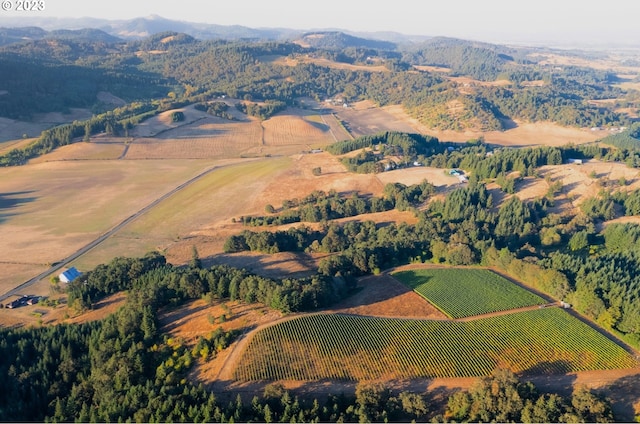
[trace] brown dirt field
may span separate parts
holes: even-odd
[[[125,106],[127,102],[111,93],[103,91],[99,92],[98,91],[97,98],[98,100],[106,104],[110,104],[118,107]]]
[[[478,86],[495,87],[499,87],[513,84],[509,80],[486,81],[482,81],[467,77],[447,77],[447,79],[458,84],[470,86]]]
[[[315,112],[289,107],[286,111],[262,122],[257,119],[244,116],[243,120],[234,121],[208,116],[186,124],[170,128],[165,124],[165,129],[156,137],[139,137],[134,139],[126,155],[126,159],[159,158],[223,158],[244,156],[289,155],[324,146],[335,141],[338,126],[330,116],[311,119],[311,116],[318,116]]]
[[[434,72],[446,73],[451,72],[451,68],[433,66],[423,65],[414,65],[414,69],[415,68],[421,71]]]
[[[357,137],[375,134],[385,131],[416,132],[417,130],[406,114],[395,114],[390,112],[390,108],[386,107],[382,108],[376,107],[370,102],[361,102],[347,108],[339,107],[333,108],[333,112],[337,115],[340,120],[348,123],[349,129],[352,136]]]
[[[50,123],[20,121],[8,118],[4,118],[0,117],[0,142],[20,140],[24,133],[30,138],[36,137],[40,135],[42,131],[51,127]]]
[[[238,268],[243,268],[250,272],[272,278],[298,278],[313,275],[317,269],[317,259],[323,255],[310,255],[305,253],[283,252],[272,254],[264,254],[257,252],[245,252],[241,253],[231,254],[218,253],[203,260],[203,265],[208,266],[225,264]]]
[[[374,174],[355,174],[349,173],[336,157],[326,152],[311,154],[303,154],[294,156],[293,166],[285,170],[266,186],[262,192],[256,194],[254,199],[256,205],[260,205],[258,210],[260,214],[264,214],[264,208],[268,203],[277,208],[281,206],[283,201],[292,199],[305,197],[314,190],[322,190],[327,192],[333,189],[340,193],[347,193],[356,192],[377,195],[382,192],[383,185]],[[317,176],[313,175],[312,170],[317,167],[321,167],[321,175]],[[295,184],[283,184],[282,181],[295,181]]]
[[[437,319],[446,321],[447,317],[416,293],[386,273],[376,276],[370,276],[362,278],[358,281],[357,288],[358,292],[327,310],[330,313],[339,313],[394,318]]]
[[[606,58],[598,59],[590,59],[574,56],[562,55],[546,52],[539,53],[532,53],[528,56],[535,58],[540,61],[539,65],[573,66],[579,66],[602,70],[612,71],[622,74],[637,75],[640,71],[640,67],[630,66],[622,66],[620,62],[626,58],[615,53],[609,54]]]
[[[41,123],[54,125],[71,122],[77,120],[79,121],[91,118],[93,114],[89,109],[79,108],[70,108],[68,113],[53,112],[38,114],[35,115],[33,122],[37,123]]]

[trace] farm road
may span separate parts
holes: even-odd
[[[88,252],[112,236],[130,223],[155,207],[163,201],[206,176],[212,172],[231,165],[216,165],[207,169],[176,187],[153,201],[124,220],[106,232],[69,256],[56,263],[47,270],[1,295],[0,296],[0,302],[12,296],[20,295],[21,291],[52,274],[66,266],[70,263]]]

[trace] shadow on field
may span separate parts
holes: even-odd
[[[577,378],[576,374],[569,374],[559,375],[548,374],[546,375],[526,375],[521,377],[520,380],[524,382],[528,381],[534,384],[539,391],[547,393],[555,393],[567,397],[572,395]],[[539,367],[537,366],[525,372],[525,373],[530,374],[535,372]],[[539,365],[547,364],[547,366],[553,363],[544,362]],[[558,362],[565,362],[563,361],[555,361]]]
[[[159,322],[160,326],[164,332],[169,332],[177,328],[182,324],[180,320],[190,315],[194,315],[198,312],[208,308],[210,305],[204,304],[194,308],[185,308],[181,306],[176,307],[175,309],[163,311],[159,314],[160,317]]]
[[[635,374],[618,379],[602,393],[610,398],[615,419],[619,422],[636,422],[637,418],[640,414],[640,374]]]
[[[566,374],[572,371],[571,364],[570,362],[562,360],[558,360],[554,361],[542,361],[538,363],[532,367],[523,372],[523,375],[536,375],[540,376],[551,375]]]
[[[19,192],[0,193],[0,224],[4,221],[9,217],[16,215],[18,213],[10,212],[13,209],[17,208],[21,205],[27,203],[35,201],[38,197],[26,196],[35,192],[33,191],[23,191]]]

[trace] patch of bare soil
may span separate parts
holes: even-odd
[[[356,65],[332,61],[332,60],[321,58],[314,58],[301,56],[296,58],[284,57],[272,57],[270,61],[275,64],[294,67],[301,63],[312,63],[321,66],[328,67],[334,69],[354,70],[355,71],[361,70],[373,72],[389,72],[388,68],[382,65]],[[303,43],[298,43],[304,47]]]
[[[388,112],[394,110],[387,107],[379,108],[368,102],[361,104],[356,104],[346,108],[342,107],[337,107],[333,109],[334,113],[338,116],[340,120],[346,123],[350,132],[354,137],[358,137],[366,135],[371,135],[386,131],[395,131],[412,133],[417,131],[416,127],[412,123],[407,115],[400,115]]]
[[[366,194],[378,195],[382,192],[383,184],[372,174],[357,174],[349,173],[336,157],[326,152],[312,154],[303,154],[294,156],[295,164],[279,175],[277,179],[270,183],[262,193],[256,193],[255,200],[263,211],[266,204],[271,204],[277,209],[283,201],[303,198],[315,190],[321,190],[328,192],[333,189],[340,193],[350,193],[355,192]],[[313,168],[320,168],[320,175],[313,175]]]
[[[457,177],[449,175],[444,169],[420,166],[416,167],[398,169],[377,174],[377,178],[385,185],[389,183],[399,182],[406,185],[419,184],[425,180],[437,187],[444,189],[458,187],[460,183]]]
[[[317,269],[317,262],[316,255],[310,255],[305,253],[283,252],[272,254],[266,254],[255,252],[241,252],[243,253],[225,254],[222,253],[206,259],[204,262],[206,266],[225,264],[267,277],[274,278],[296,278],[308,276],[314,274]]]
[[[34,164],[52,161],[91,160],[114,160],[119,158],[123,153],[125,148],[124,139],[122,139],[119,144],[111,143],[79,142],[59,147],[53,151],[45,155],[40,156],[30,160],[29,163]]]
[[[69,113],[53,112],[38,114],[36,114],[33,120],[34,123],[52,124],[59,124],[71,122],[75,121],[79,121],[91,118],[93,114],[89,109],[77,108],[70,108]]]
[[[435,319],[447,319],[447,317],[415,292],[386,273],[380,275],[365,277],[359,280],[355,294],[351,296],[329,309],[327,312],[371,316],[402,318]]]

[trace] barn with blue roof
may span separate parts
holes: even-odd
[[[81,275],[81,272],[76,269],[75,267],[71,267],[65,271],[61,273],[60,273],[58,277],[60,281],[65,283],[69,283],[73,281]]]

